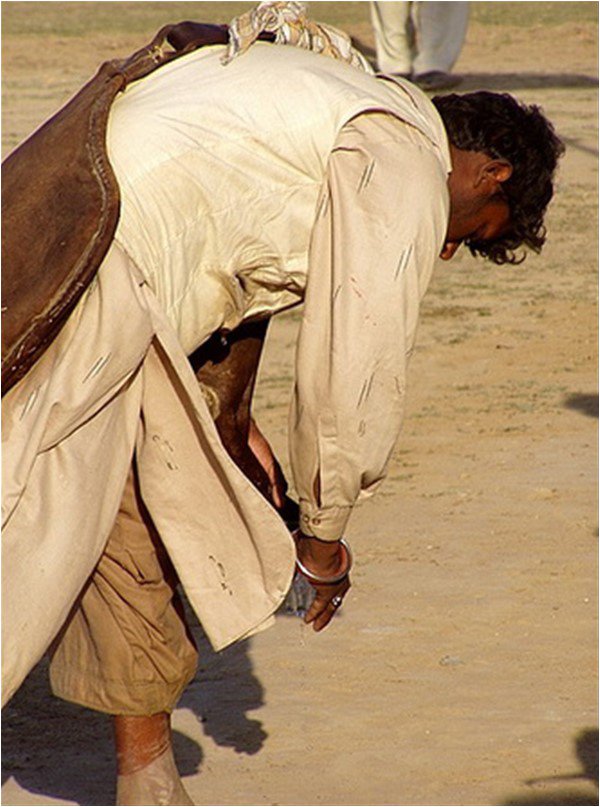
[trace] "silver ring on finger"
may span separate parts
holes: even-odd
[[[343,600],[342,596],[336,595],[338,596],[333,597],[331,601],[331,604],[336,611],[342,604]]]

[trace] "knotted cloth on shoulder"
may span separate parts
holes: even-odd
[[[241,55],[257,39],[297,45],[370,71],[345,34],[307,20],[303,3],[265,2],[250,13],[233,20],[230,26],[184,22],[163,27],[152,42],[126,59],[105,62],[96,74],[69,102],[7,157],[2,167],[2,396],[27,373],[55,337],[89,284],[111,244],[119,216],[119,189],[106,152],[107,121],[113,99],[130,84],[179,56],[206,45],[230,44],[224,62]]]
[[[227,51],[222,60],[226,64],[246,52],[251,45],[265,33],[273,33],[275,43],[291,45],[343,61],[370,74],[375,73],[364,56],[353,45],[351,38],[344,32],[332,26],[315,22],[307,17],[307,4],[303,2],[280,2],[276,0],[261,3],[249,11],[233,19],[229,25],[229,39]]]

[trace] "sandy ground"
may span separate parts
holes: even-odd
[[[190,794],[201,805],[550,805],[597,804],[597,554],[596,458],[598,405],[596,373],[597,145],[597,25],[570,20],[559,25],[484,25],[473,21],[457,70],[466,76],[464,87],[511,91],[542,106],[568,144],[544,253],[513,269],[488,267],[466,255],[439,267],[424,309],[403,434],[381,493],[358,509],[348,534],[357,556],[353,587],[333,627],[318,637],[293,616],[279,616],[274,628],[216,656],[196,628],[203,660],[174,717],[177,759]],[[110,724],[105,717],[60,702],[50,697],[43,660],[4,712],[2,801],[4,805],[111,804],[114,797]],[[101,60],[136,48],[146,36],[107,33],[95,38],[61,36],[50,30],[42,38],[24,34],[3,37],[4,151],[8,151],[77,87]],[[257,399],[256,415],[283,458],[297,312],[279,319],[271,334]],[[367,16],[348,26],[369,44]]]

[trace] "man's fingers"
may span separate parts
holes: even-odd
[[[331,621],[339,607],[334,606],[330,600],[324,606],[320,613],[316,617],[313,622],[313,629],[318,632],[326,627]]]
[[[316,611],[312,617],[310,615],[310,611],[306,614],[305,621],[310,624],[312,621],[313,629],[318,632],[328,625],[335,612],[333,608],[326,604],[324,607]]]
[[[332,614],[328,614],[327,611],[323,611],[313,622],[313,629],[317,632],[321,631],[328,625],[332,618]]]
[[[320,624],[322,614],[326,615],[328,610],[333,610],[328,605],[328,600],[321,598],[318,594],[313,601],[305,617],[305,622],[308,623],[319,621]],[[316,624],[312,626],[316,628]]]
[[[335,593],[331,592],[324,594],[317,589],[317,593],[304,619],[307,624],[312,623],[315,631],[319,631],[327,626],[340,606],[344,595],[346,594],[350,587],[349,581],[345,581],[341,588],[338,586]]]
[[[313,600],[313,601],[304,618],[304,621],[308,624],[314,621],[321,612],[322,612],[324,603],[321,599],[318,594]]]

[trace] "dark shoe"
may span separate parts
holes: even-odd
[[[416,84],[423,90],[435,90],[448,89],[456,86],[461,83],[462,79],[459,75],[451,74],[442,71],[431,71],[415,75],[412,80]]]

